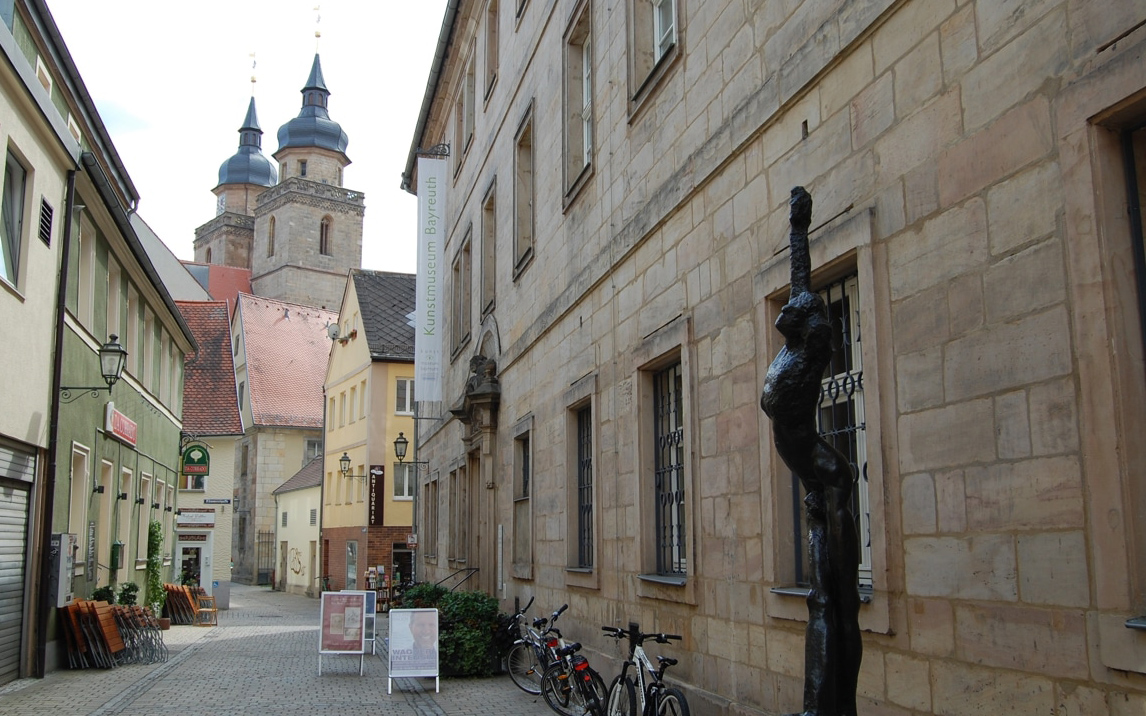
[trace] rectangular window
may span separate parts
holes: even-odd
[[[458,149],[458,160],[454,167],[456,172],[462,164],[460,160],[468,151],[472,142],[474,130],[476,94],[475,79],[474,57],[472,49],[466,63],[463,84],[455,101],[456,145]]]
[[[426,498],[423,503],[423,532],[422,539],[424,546],[424,556],[428,558],[436,558],[438,541],[438,512],[439,508],[438,501],[439,484],[436,476],[427,483],[425,492]]]
[[[467,469],[463,467],[450,473],[450,493],[449,497],[450,523],[449,527],[450,531],[449,558],[456,561],[462,562],[467,561],[469,529],[468,508],[469,504],[468,493]]]
[[[348,412],[349,416],[349,422],[354,423],[357,417],[356,405],[357,401],[357,386],[353,386],[350,388],[349,399],[349,408]]]
[[[85,561],[87,546],[87,529],[89,501],[92,493],[89,478],[89,449],[73,444],[70,478],[69,519],[69,531],[77,536],[76,573],[81,575]]]
[[[594,561],[594,529],[593,468],[592,409],[587,406],[576,411],[577,439],[577,462],[576,466],[577,480],[576,486],[577,496],[577,555],[576,566],[582,568],[592,568]]]
[[[453,263],[453,282],[452,286],[453,296],[452,345],[451,350],[454,355],[469,341],[472,322],[471,245],[472,229],[467,233],[460,249]]]
[[[367,389],[366,391],[367,381],[363,380],[360,385],[360,419],[365,419],[367,408]],[[411,405],[413,399],[411,391]]]
[[[357,502],[361,503],[365,501],[367,489],[367,474],[363,465],[359,465],[356,475],[360,476],[353,481],[357,484]]]
[[[590,166],[593,148],[592,85],[592,61],[589,4],[585,3],[567,30],[565,38],[564,81],[564,171],[565,191],[567,199],[580,184]]]
[[[486,83],[484,95],[487,100],[497,79],[499,57],[499,29],[498,25],[499,7],[498,0],[489,0],[486,12],[486,45],[485,49],[486,55]]]
[[[685,490],[684,477],[685,443],[682,403],[683,395],[682,367],[679,362],[655,373],[653,377],[654,457],[654,491],[656,570],[659,575],[682,576],[687,574],[685,518]]]
[[[106,316],[106,332],[110,339],[110,335],[122,336],[120,328],[121,298],[122,292],[120,267],[113,257],[109,256],[108,261]],[[122,346],[125,341],[120,341]]]
[[[316,508],[312,508],[309,512],[309,526],[317,526],[317,512],[318,512]]]
[[[145,473],[141,477],[136,503],[136,512],[138,516],[137,533],[137,561],[144,562],[147,558],[147,547],[152,497],[151,484],[151,476]]]
[[[629,46],[630,96],[634,104],[631,109],[643,101],[662,74],[657,72],[658,68],[667,66],[669,59],[678,55],[678,34],[679,18],[677,12],[676,0],[630,0],[632,4],[628,37]]]
[[[340,393],[339,400],[339,427],[346,425],[347,411],[346,393],[344,391]]]
[[[13,286],[18,284],[23,236],[27,171],[9,149],[7,156],[2,189],[3,193],[0,197],[0,277]]]
[[[861,557],[859,568],[859,581],[862,586],[872,586],[871,528],[867,472],[866,427],[864,408],[863,373],[859,325],[860,308],[857,276],[853,274],[818,290],[825,303],[833,332],[832,343],[834,351],[822,382],[818,425],[821,436],[847,457],[857,478],[857,489],[853,491],[851,508],[860,535]],[[802,586],[810,585],[806,515],[803,502],[806,494],[796,476],[792,474],[793,515],[796,575],[796,583]]]
[[[140,338],[139,347],[143,355],[142,379],[146,389],[150,391],[154,390],[155,368],[154,364],[155,346],[153,331],[153,315],[150,309],[144,308],[144,320],[142,328],[142,334]]]
[[[483,318],[494,309],[496,296],[496,179],[483,199],[482,210],[481,239],[481,314]]]
[[[531,440],[533,421],[532,416],[528,416],[514,425],[513,460],[513,495],[512,556],[513,576],[519,579],[532,579],[532,502],[530,498],[533,490],[532,477],[533,458]]]
[[[86,212],[81,214],[78,246],[79,260],[78,290],[77,301],[77,317],[82,324],[94,333],[93,321],[95,248],[96,240],[96,231]]]
[[[321,439],[313,438],[306,439],[303,463],[304,465],[316,458],[321,454],[322,447],[322,443]]]
[[[393,470],[394,480],[394,491],[393,495],[396,500],[412,500],[414,496],[414,486],[415,472],[412,465],[403,463],[394,463]]]
[[[134,287],[128,283],[126,303],[127,321],[126,335],[121,336],[121,343],[128,352],[126,370],[138,378],[140,361],[138,348],[139,326],[139,302],[138,295]]]
[[[515,138],[514,247],[514,277],[516,278],[529,262],[533,255],[534,247],[534,179],[532,119],[530,110],[521,124]]]
[[[414,412],[414,378],[398,378],[396,382],[396,396],[395,413],[401,415],[412,415]]]
[[[328,472],[326,475],[324,487],[323,491],[324,495],[324,503],[329,506],[332,502],[332,496],[334,488],[333,477],[332,473]]]
[[[328,402],[328,408],[326,417],[328,432],[332,432],[335,428],[335,415],[336,405],[335,400],[332,396]]]
[[[126,546],[129,541],[129,534],[131,518],[131,486],[133,482],[133,472],[129,469],[123,468],[121,472],[117,492],[115,496],[117,513],[116,518],[116,539],[125,545],[121,558],[127,558]]]
[[[288,527],[288,514],[285,510],[281,514],[281,527]]]

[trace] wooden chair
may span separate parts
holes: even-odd
[[[218,626],[217,609],[214,596],[200,595],[196,595],[196,602],[195,617],[194,624],[197,626]]]

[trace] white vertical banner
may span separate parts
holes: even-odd
[[[446,159],[419,157],[417,170],[418,190],[418,247],[417,258],[415,340],[415,396],[418,401],[442,401],[442,337],[443,325],[441,307],[441,253],[444,247],[446,196]]]

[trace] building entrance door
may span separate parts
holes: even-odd
[[[405,581],[410,581],[414,578],[413,571],[413,552],[406,547],[405,543],[393,543],[393,555],[392,578],[395,585],[399,584]]]
[[[186,586],[201,586],[202,558],[202,548],[198,546],[185,546],[181,547],[180,578],[181,583]]]

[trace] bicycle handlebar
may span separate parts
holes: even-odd
[[[613,638],[620,639],[628,638],[634,641],[635,644],[640,644],[648,639],[652,639],[659,643],[665,644],[672,640],[681,640],[684,638],[680,635],[663,633],[641,633],[636,630],[626,630],[618,627],[606,626],[602,626],[602,631]]]

